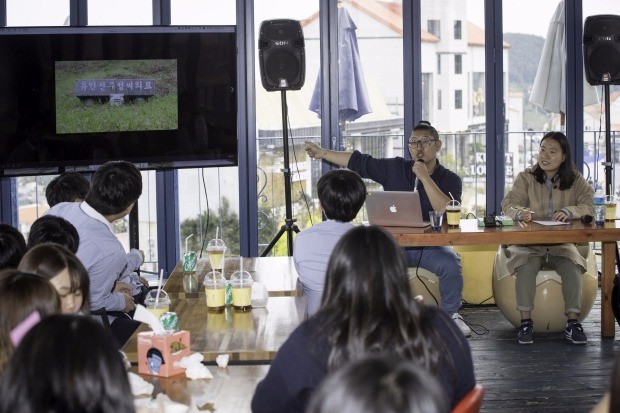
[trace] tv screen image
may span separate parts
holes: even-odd
[[[167,59],[147,60],[77,61],[68,61],[56,62],[55,72],[56,104],[56,134],[81,133],[168,130],[178,130],[178,108],[177,67],[176,60]]]
[[[155,26],[151,27],[106,27],[0,28],[0,126],[0,176],[55,173],[65,169],[87,170],[110,160],[124,159],[144,169],[225,166],[237,166],[237,49],[235,28],[231,26]]]

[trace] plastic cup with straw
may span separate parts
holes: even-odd
[[[208,242],[206,250],[209,255],[212,270],[218,270],[224,274],[223,270],[224,266],[224,259],[226,250],[226,246],[223,240],[219,236],[219,226],[216,229],[216,237]]]
[[[150,291],[146,298],[144,302],[145,307],[155,315],[159,318],[164,313],[169,311],[170,300],[167,294],[163,289],[163,280],[164,270],[163,267],[160,271],[159,281],[157,289]]]
[[[451,192],[447,192],[451,198],[446,205],[446,211],[448,228],[457,228],[460,226],[461,210],[461,205],[459,201],[455,199]]]

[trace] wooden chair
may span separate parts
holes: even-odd
[[[478,413],[480,409],[485,390],[481,384],[476,384],[454,407],[450,413]]]

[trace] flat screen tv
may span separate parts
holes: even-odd
[[[154,26],[150,27],[108,27],[0,28],[0,176],[54,173],[68,169],[87,170],[110,160],[126,160],[144,169],[223,166],[237,165],[237,54],[235,26]]]

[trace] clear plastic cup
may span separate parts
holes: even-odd
[[[170,300],[167,293],[162,289],[157,300],[157,290],[150,290],[145,298],[144,303],[145,307],[155,315],[159,319],[164,312],[169,312],[170,306]]]
[[[616,217],[616,208],[617,202],[616,198],[612,195],[608,195],[606,196],[605,205],[606,209],[605,216],[605,220],[608,221],[614,221]]]
[[[225,308],[225,287],[226,281],[219,271],[213,271],[206,274],[203,284],[205,289],[207,306],[209,311],[222,312]]]
[[[444,211],[429,211],[429,217],[432,229],[437,232],[441,230],[442,223]]]
[[[446,213],[447,223],[449,228],[457,228],[460,226],[461,212],[461,203],[457,200],[452,199],[447,203],[446,208]]]
[[[208,242],[206,249],[209,256],[210,261],[212,270],[217,270],[223,272],[224,265],[225,253],[227,249],[225,244],[222,239],[213,239]]]
[[[237,271],[231,276],[232,294],[232,300],[235,310],[243,311],[247,311],[251,309],[251,302],[253,279],[249,272],[245,271]]]

